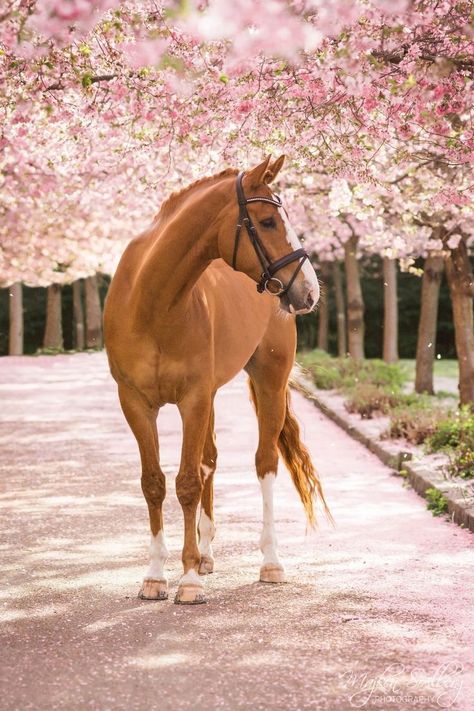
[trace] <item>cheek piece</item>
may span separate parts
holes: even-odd
[[[283,206],[279,197],[274,194],[274,198],[259,197],[246,198],[243,190],[242,181],[245,173],[240,172],[236,180],[236,189],[239,208],[239,218],[236,230],[232,263],[232,268],[236,269],[237,256],[242,228],[246,229],[248,236],[263,270],[260,280],[257,284],[257,290],[260,294],[266,291],[274,295],[281,296],[288,292],[305,262],[310,257],[302,247],[272,262],[267,253],[247,210],[247,205],[256,202],[262,202],[274,205],[279,208]],[[286,285],[279,279],[275,277],[276,273],[284,267],[297,261],[298,263],[292,276]]]

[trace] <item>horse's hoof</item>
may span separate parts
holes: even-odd
[[[164,580],[159,580],[145,579],[138,595],[138,599],[149,600],[166,600],[168,597],[167,582]]]
[[[199,574],[202,575],[213,573],[214,567],[214,560],[211,556],[205,555],[201,555],[201,559],[199,569]]]
[[[176,594],[174,602],[177,604],[190,605],[203,604],[207,602],[202,586],[190,584],[180,585]]]
[[[260,572],[260,581],[266,583],[286,583],[286,578],[284,569],[281,565],[275,564],[266,564],[261,567]]]

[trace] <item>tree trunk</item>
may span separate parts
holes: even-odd
[[[102,315],[97,275],[85,279],[86,324],[86,344],[87,348],[101,349],[103,345],[102,324]]]
[[[9,291],[9,355],[23,355],[24,341],[23,299],[22,284],[18,282],[10,286]]]
[[[328,352],[328,337],[329,315],[328,303],[329,295],[328,287],[329,271],[329,267],[327,263],[322,263],[320,273],[321,273],[323,289],[322,292],[323,299],[322,297],[319,303],[318,314],[318,338],[317,345],[318,349]]]
[[[47,304],[46,323],[43,346],[46,349],[63,350],[62,318],[61,307],[61,286],[58,284],[52,284],[47,289]]]
[[[84,335],[85,335],[84,312],[82,300],[82,284],[81,280],[77,280],[72,283],[73,293],[73,307],[74,329],[74,346],[76,350],[84,350],[85,340]]]
[[[419,320],[416,359],[415,392],[422,393],[434,394],[433,369],[435,355],[439,294],[444,267],[443,257],[438,256],[428,256],[425,262],[422,280],[421,304]]]
[[[384,302],[384,318],[383,341],[383,360],[388,363],[395,363],[399,360],[398,351],[398,306],[397,283],[397,260],[385,257],[383,260]]]
[[[469,404],[474,410],[474,326],[473,303],[474,281],[466,244],[463,238],[459,244],[445,259],[445,264],[453,311],[456,350],[459,363],[459,382],[460,404]]]
[[[347,290],[347,314],[348,334],[349,354],[352,358],[359,359],[364,359],[364,304],[362,294],[359,271],[356,253],[358,237],[353,234],[345,245],[345,259]]]
[[[337,318],[337,330],[338,352],[339,357],[345,357],[347,353],[346,322],[344,293],[339,261],[332,264],[335,293],[335,297]]]

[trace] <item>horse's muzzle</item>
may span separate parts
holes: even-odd
[[[291,297],[286,293],[280,297],[280,307],[285,311],[294,315],[301,315],[312,312],[317,304],[318,298],[310,291],[305,293],[305,295],[300,297],[291,295]]]

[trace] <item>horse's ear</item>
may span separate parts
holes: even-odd
[[[260,185],[266,181],[264,176],[268,171],[269,166],[271,158],[270,154],[263,162],[245,174],[244,180],[246,185],[251,189],[256,189]]]
[[[269,165],[264,175],[263,181],[267,184],[271,183],[276,177],[280,171],[284,163],[285,159],[285,155],[282,155],[272,164]]]

